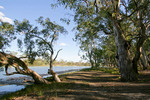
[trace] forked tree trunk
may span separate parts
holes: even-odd
[[[128,42],[126,41],[120,26],[119,26],[118,22],[115,21],[117,20],[111,20],[113,21],[113,25],[115,40],[116,46],[117,46],[118,64],[120,68],[121,76],[121,80],[124,81],[132,81],[137,80],[137,75],[134,70],[133,67],[132,60],[130,56],[129,47],[130,49]]]
[[[51,82],[49,82],[43,78],[38,74],[34,71],[28,68],[26,64],[20,59],[16,57],[9,54],[8,54],[1,52],[0,53],[0,63],[3,65],[5,65],[5,71],[7,75],[20,74],[26,75],[30,76],[34,79],[35,83],[42,84],[48,84]],[[17,72],[9,73],[7,71],[7,69],[9,65],[14,67],[16,71]]]
[[[53,70],[53,60],[51,55],[50,66],[50,70],[47,72],[52,75],[53,79],[57,82],[61,82],[60,78],[58,77],[57,72],[56,74]]]

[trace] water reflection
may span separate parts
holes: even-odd
[[[0,67],[0,72],[3,72],[4,71],[4,67]]]
[[[24,84],[23,80],[27,78],[28,81],[31,78],[24,75],[17,74],[10,76],[6,76],[4,69],[4,67],[0,67],[0,96],[1,96],[10,92],[12,92],[20,90],[24,88],[26,86],[22,85],[11,85],[14,84]],[[58,74],[62,74],[68,72],[76,71],[84,68],[88,68],[90,67],[81,66],[83,67],[73,66],[64,66],[66,67],[56,66],[58,67],[54,67],[54,71]],[[33,70],[44,77],[47,77],[47,72],[49,67],[44,67],[40,66],[42,67],[31,67],[29,68]],[[10,67],[9,69],[8,67],[8,72],[13,72],[16,70],[12,67]],[[2,85],[3,83],[3,87]]]
[[[23,85],[3,85],[5,86],[0,86],[0,96],[1,96],[8,93],[17,91],[22,89],[26,87]]]

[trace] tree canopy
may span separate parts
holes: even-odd
[[[35,72],[29,69],[23,60],[20,59],[23,57],[19,58],[17,57],[7,53],[3,51],[3,48],[8,45],[10,44],[8,43],[14,39],[17,40],[18,44],[18,46],[21,50],[26,56],[22,58],[29,58],[27,59],[31,62],[29,63],[33,63],[36,58],[37,57],[41,57],[45,59],[49,62],[50,66],[50,70],[49,73],[54,77],[55,81],[60,82],[60,80],[56,73],[53,70],[53,64],[57,57],[61,49],[57,51],[54,58],[54,48],[55,42],[58,38],[61,33],[64,34],[68,33],[67,32],[64,27],[61,26],[55,23],[51,22],[49,18],[43,19],[43,17],[41,17],[37,19],[37,24],[38,22],[39,26],[35,26],[31,25],[29,21],[27,20],[26,19],[21,22],[17,20],[14,21],[15,25],[11,25],[8,23],[1,23],[1,32],[0,36],[1,40],[0,41],[1,45],[0,60],[0,64],[5,66],[5,70],[7,75],[18,74],[22,74],[32,76],[36,83],[45,83],[47,84],[48,82]],[[9,74],[7,70],[9,66],[11,66],[15,67],[16,71],[17,72],[10,73]]]
[[[118,62],[117,65],[119,66],[121,74],[121,79],[124,81],[128,81],[137,80],[137,72],[138,74],[137,68],[138,64],[136,63],[139,61],[140,57],[141,54],[140,49],[148,38],[149,38],[148,28],[150,24],[149,14],[150,8],[149,4],[150,4],[149,0],[127,0],[123,1],[119,0],[56,0],[59,2],[55,5],[63,5],[67,8],[69,8],[75,12],[74,19],[74,20],[77,24],[76,29],[78,32],[78,34],[76,34],[76,38],[80,41],[81,45],[85,42],[87,42],[88,44],[89,39],[89,34],[90,36],[91,34],[90,39],[94,37],[94,39],[98,38],[93,36],[98,36],[99,32],[103,33],[107,35],[113,35],[114,37],[115,42],[116,46],[116,57]],[[81,36],[85,38],[85,36],[87,40],[84,39],[83,42],[80,38]]]

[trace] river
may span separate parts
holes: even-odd
[[[17,74],[9,76],[6,75],[4,69],[5,68],[0,67],[0,96],[1,96],[8,93],[17,91],[22,89],[25,88],[26,85],[31,84],[26,82],[23,80],[32,80],[32,78],[28,76],[24,75]],[[69,72],[78,71],[85,68],[90,68],[86,66],[79,66],[81,67],[77,66],[56,66],[52,68],[54,69],[54,70],[58,75],[61,74]],[[48,77],[51,76],[47,74],[49,67],[45,66],[40,66],[36,67],[28,67],[33,70],[39,74],[43,77],[46,78],[44,77]],[[15,69],[11,67],[11,68],[8,69],[8,72],[14,72],[15,70]]]

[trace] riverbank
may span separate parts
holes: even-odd
[[[33,84],[34,80],[33,81],[32,77],[24,75],[24,78],[23,76],[21,77],[12,77],[5,79],[2,80],[1,78],[0,82],[0,86],[7,85],[13,85],[11,84],[20,85],[28,85]],[[80,69],[70,69],[72,70],[61,71],[57,71],[55,72],[59,75],[63,74],[77,71],[82,70]],[[40,74],[40,76],[44,77],[44,78],[52,76],[49,74]]]
[[[34,85],[28,86],[24,89],[18,92],[7,95],[4,97],[11,97],[15,100],[54,100],[52,99],[61,100],[111,100],[138,100],[146,100],[150,99],[150,71],[144,71],[140,72],[139,78],[139,82],[121,82],[119,79],[120,75],[117,74],[117,70],[113,71],[114,70],[108,71],[110,70],[101,69],[103,70],[88,70],[80,71],[68,74],[61,75],[60,77],[62,81],[61,83],[57,83],[53,82],[52,84],[48,85]],[[105,72],[109,72],[110,73],[105,73]],[[1,98],[1,100],[5,99]]]
[[[90,63],[86,62],[82,62],[82,61],[77,62],[69,61],[61,60],[59,61],[55,61],[53,64],[53,66],[90,66]],[[23,61],[29,66],[49,66],[49,63],[45,60],[40,59],[36,59],[33,64],[31,64],[26,60]]]
[[[24,86],[30,85],[34,83],[34,79],[33,81],[32,77],[24,75],[17,74],[15,75],[9,76],[5,75],[5,72],[1,72],[0,75],[0,97],[5,94],[17,91],[22,89],[26,87]],[[87,67],[83,67],[85,66],[79,67],[73,67],[67,66],[69,67],[54,67],[55,72],[59,75],[66,73],[77,71],[78,71],[84,68],[89,68]],[[52,75],[46,74],[46,73],[48,69],[48,67],[29,67],[38,73],[41,74],[39,75],[43,77],[44,78],[49,77]],[[13,69],[8,69],[11,71],[13,71]]]

